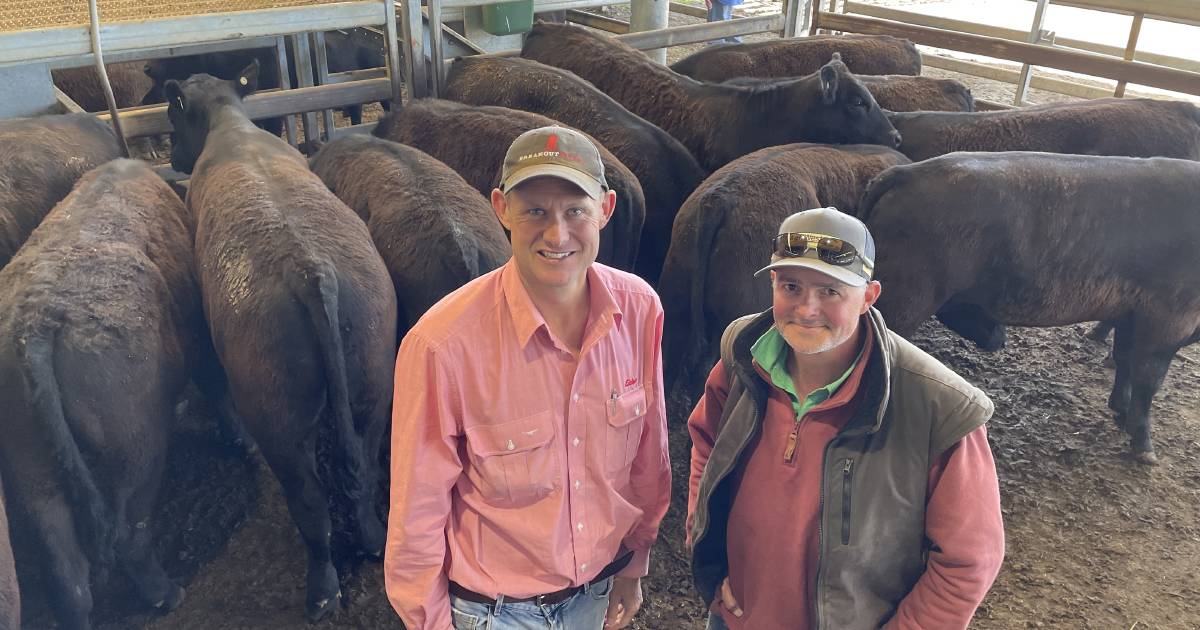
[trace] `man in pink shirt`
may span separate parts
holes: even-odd
[[[385,559],[386,591],[393,606],[409,630],[626,627],[641,605],[640,580],[648,571],[649,551],[668,506],[670,485],[660,347],[664,314],[655,292],[638,277],[595,263],[600,231],[614,211],[615,193],[607,188],[598,150],[585,135],[559,126],[529,130],[514,141],[505,159],[500,185],[490,197],[498,218],[511,235],[513,257],[506,265],[465,285],[436,304],[405,336],[398,354],[391,448],[391,503]]]
[[[996,472],[983,425],[994,410],[985,394],[887,328],[881,315],[871,306],[884,288],[873,279],[874,243],[865,224],[830,207],[791,214],[780,227],[770,264],[757,273],[771,273],[773,309],[734,321],[722,336],[721,355],[687,424],[693,442],[688,507],[688,535],[695,586],[710,607],[709,629],[954,630],[966,627],[997,574],[1003,557],[1004,540]]]

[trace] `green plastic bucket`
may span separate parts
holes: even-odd
[[[519,0],[517,1],[486,5],[482,6],[482,26],[485,31],[494,35],[507,35],[525,32],[531,29],[533,22],[533,0]]]

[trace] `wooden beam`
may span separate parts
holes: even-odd
[[[1127,43],[1126,49],[1123,56],[1124,60],[1133,60],[1135,56],[1136,47],[1144,17],[1144,14],[1139,13],[1134,15]],[[1123,98],[1126,86],[1126,81],[1119,81],[1114,92],[1114,96]]]
[[[391,87],[389,79],[379,78],[362,81],[252,94],[245,99],[247,113],[255,120],[343,106],[390,99]],[[127,137],[134,137],[170,133],[171,127],[166,115],[166,106],[161,104],[121,110],[121,119],[125,127]],[[96,116],[105,122],[110,118],[106,112]]]
[[[629,23],[621,20],[578,10],[567,10],[567,19],[572,22],[600,30],[616,34],[624,34],[629,33]]]
[[[996,38],[905,24],[881,19],[824,12],[820,12],[819,19],[822,28],[855,33],[896,36],[910,39],[915,43],[1048,67],[1200,96],[1200,73],[1172,69],[1134,61],[1125,61],[1088,53],[1017,42]]]
[[[932,67],[1011,84],[1015,84],[1019,78],[1019,72],[1013,69],[959,59],[930,54],[922,53],[923,64]],[[1031,78],[1030,87],[1041,90],[1087,99],[1110,97],[1111,90],[1053,77],[1036,75]]]
[[[1117,13],[1132,14],[1142,13],[1148,16],[1166,18],[1172,21],[1179,21],[1189,23],[1200,23],[1200,4],[1194,0],[1053,0],[1053,4]]]
[[[1016,29],[980,24],[973,22],[923,14],[914,12],[854,2],[846,2],[844,12],[892,20],[905,23],[988,36],[1017,41],[1025,41],[1027,32]],[[1143,51],[1135,51],[1134,60],[1185,70],[1200,71],[1200,60],[1190,59]],[[1088,41],[1055,36],[1054,45],[1104,54],[1116,57],[1122,56],[1124,48]]]

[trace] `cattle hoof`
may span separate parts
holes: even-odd
[[[333,598],[325,598],[309,604],[306,611],[306,617],[310,623],[316,623],[328,618],[335,612],[337,602],[342,598],[340,589]]]
[[[1141,451],[1137,452],[1134,452],[1134,456],[1135,460],[1144,465],[1154,466],[1158,464],[1159,460],[1156,454],[1152,451]]]
[[[154,605],[154,608],[160,613],[165,614],[176,610],[182,603],[185,596],[185,590],[181,587],[171,582],[169,591],[165,598]]]

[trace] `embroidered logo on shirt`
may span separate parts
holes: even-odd
[[[624,385],[625,388],[631,387],[637,384],[638,380],[635,378],[629,378],[625,380]]]

